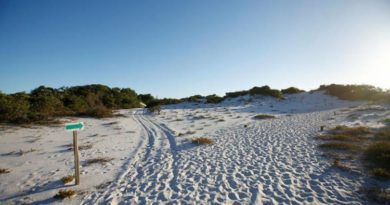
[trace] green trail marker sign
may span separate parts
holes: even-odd
[[[69,123],[65,124],[65,130],[68,131],[74,131],[83,130],[84,128],[84,124],[83,122],[80,122],[76,123]]]
[[[74,153],[75,171],[75,184],[78,185],[80,184],[80,172],[79,168],[80,168],[78,147],[77,132],[84,129],[84,123],[82,122],[78,122],[76,123],[69,123],[65,124],[65,130],[68,131],[72,131],[73,133],[73,147]]]

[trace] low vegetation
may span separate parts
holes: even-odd
[[[69,87],[64,87],[57,89],[41,86],[33,90],[29,93],[22,92],[13,94],[8,94],[0,93],[0,122],[13,123],[22,124],[20,123],[42,122],[46,122],[55,117],[64,116],[88,116],[101,118],[104,117],[112,117],[112,109],[123,109],[139,107],[140,103],[137,93],[131,89],[127,88],[110,88],[103,85],[96,84],[92,85]]]
[[[112,161],[113,159],[114,158],[102,157],[98,157],[100,158],[95,158],[86,160],[86,164],[88,165],[95,164],[105,164]]]
[[[72,175],[67,175],[69,176],[62,177],[61,180],[64,184],[72,182],[74,180],[74,176]]]
[[[360,100],[379,101],[390,102],[390,93],[389,91],[385,91],[379,88],[369,85],[344,85],[332,84],[330,85],[321,85],[319,89],[317,90],[322,90],[326,92],[327,94],[338,97],[339,99],[346,100]]]
[[[271,119],[275,118],[275,116],[266,114],[260,114],[255,116],[254,115],[254,119]]]
[[[327,142],[317,145],[325,151],[325,155],[333,158],[333,166],[346,171],[350,170],[347,166],[343,165],[338,155],[344,153],[344,158],[355,164],[356,169],[361,169],[373,177],[379,180],[386,180],[390,179],[390,125],[379,129],[370,129],[367,127],[359,126],[355,127],[339,126],[329,130],[327,134],[318,136],[316,139]],[[390,200],[390,193],[384,189],[375,187],[377,188],[363,188],[363,192],[371,201],[381,202]]]
[[[295,87],[290,87],[286,89],[283,89],[281,90],[282,94],[294,94],[304,92],[306,91],[302,90],[301,90]]]
[[[359,147],[356,145],[350,143],[344,142],[328,142],[319,145],[320,148],[328,149],[345,150],[351,150],[349,151],[355,150],[359,150]]]
[[[204,144],[208,145],[207,144],[209,145],[214,143],[212,139],[207,138],[203,137],[198,137],[200,138],[194,138],[190,141],[194,144],[199,145],[206,145]]]
[[[0,174],[5,174],[10,173],[10,170],[9,169],[1,168],[0,169]]]
[[[160,101],[156,100],[152,101],[146,106],[146,107],[150,113],[153,113],[160,114],[161,110],[161,105]]]
[[[390,141],[382,141],[378,142],[374,142],[374,143],[369,145],[365,151],[364,154],[366,161],[373,165],[373,166],[381,168],[387,170],[385,171],[390,171]]]
[[[390,198],[390,190],[384,188],[378,187],[368,187],[370,188],[365,188],[361,189],[361,192],[369,199],[379,204],[389,204]]]
[[[74,190],[68,189],[70,190],[59,190],[59,191],[54,197],[54,198],[59,199],[71,198],[72,197],[76,195],[76,191]]]
[[[78,149],[81,150],[87,150],[92,148],[93,146],[93,144],[85,144],[78,146]]]
[[[206,96],[206,101],[207,103],[211,103],[216,104],[221,102],[225,99],[223,98],[218,96],[214,94],[212,95],[210,95]]]

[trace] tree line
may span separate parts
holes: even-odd
[[[112,109],[123,109],[140,107],[140,100],[136,92],[129,88],[110,88],[106,86],[97,84],[83,86],[65,87],[57,89],[41,86],[33,90],[29,93],[21,92],[8,95],[0,92],[0,122],[18,123],[43,122],[59,116],[90,116],[99,118],[112,116]]]

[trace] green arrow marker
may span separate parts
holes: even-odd
[[[65,130],[68,131],[82,130],[84,128],[84,124],[83,122],[79,122],[77,123],[67,123],[65,126]]]

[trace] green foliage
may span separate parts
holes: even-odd
[[[281,91],[274,89],[272,89],[268,86],[263,86],[261,87],[253,87],[253,88],[249,90],[249,94],[252,95],[258,95],[271,96],[277,98],[283,98],[283,95]]]
[[[233,98],[246,95],[249,94],[249,91],[238,91],[234,92],[227,92],[225,95],[226,98]]]
[[[150,111],[148,112],[160,114],[161,110],[161,104],[159,100],[155,100],[153,101],[152,101],[145,107]]]
[[[160,105],[164,105],[175,104],[182,103],[183,101],[183,100],[171,98],[162,98],[164,99],[159,99],[154,101],[158,101]]]
[[[147,105],[148,104],[152,101],[155,100],[154,97],[150,94],[141,94],[139,95],[138,96],[139,100],[143,102],[143,103]]]
[[[304,92],[306,91],[302,90],[301,90],[295,87],[290,87],[286,89],[282,89],[281,92],[284,94],[294,94]]]
[[[276,117],[272,115],[270,115],[264,114],[261,114],[254,116],[254,119],[272,119]]]
[[[29,117],[29,112],[30,108],[29,97],[26,93],[18,93],[10,95],[6,95],[2,93],[0,93],[0,122],[8,122],[17,123],[27,121]]]
[[[370,170],[370,173],[374,176],[380,179],[390,179],[390,172],[388,170],[381,168],[374,168]]]
[[[367,100],[378,101],[389,100],[390,96],[389,92],[385,92],[383,91],[379,88],[369,85],[344,85],[332,84],[330,85],[321,85],[319,89],[320,90],[324,90],[327,94],[338,97],[339,99],[346,100]]]
[[[377,142],[370,145],[365,152],[365,159],[370,163],[376,166],[377,167],[387,169],[385,170],[390,171],[390,141],[380,141],[382,142]]]
[[[192,95],[194,96],[189,96],[191,97],[181,99],[181,100],[191,102],[196,102],[194,103],[198,102],[202,102],[200,101],[204,98],[206,98],[200,95]]]
[[[33,90],[30,94],[22,93],[18,93],[7,95],[0,92],[0,122],[22,123],[42,121],[46,121],[50,118],[58,116],[73,115],[80,115],[96,117],[108,117],[112,116],[112,109],[123,109],[139,107],[139,101],[137,93],[131,89],[126,88],[122,89],[118,88],[110,88],[106,86],[97,84],[90,85],[69,87],[64,87],[57,89],[41,86]]]
[[[348,150],[352,151],[355,150],[359,150],[359,147],[351,143],[347,142],[327,142],[329,143],[324,143],[319,145],[320,148],[330,149],[341,150]]]
[[[218,96],[214,94],[212,95],[210,95],[206,96],[206,102],[208,103],[212,103],[216,104],[222,102],[223,100],[223,98]]]
[[[283,98],[283,94],[281,91],[274,89],[272,89],[268,86],[263,86],[261,87],[254,87],[249,90],[239,91],[233,92],[229,92],[225,94],[225,98],[233,98],[246,95],[259,95],[270,96],[281,99]]]

